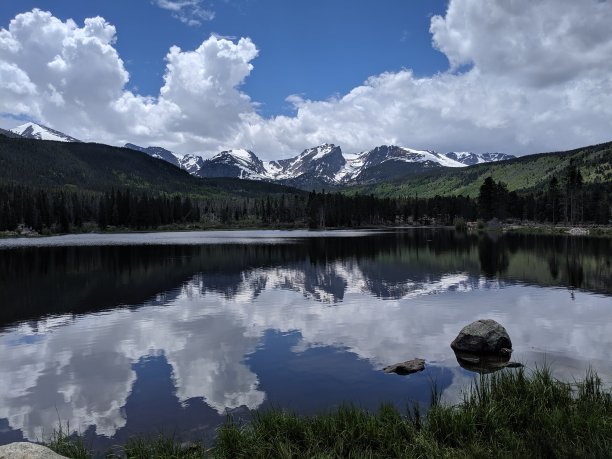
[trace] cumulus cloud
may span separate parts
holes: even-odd
[[[598,77],[609,73],[612,50],[612,36],[610,32],[611,6],[609,1],[593,0],[578,2],[570,0],[529,2],[525,1],[512,1],[482,2],[475,0],[451,1],[445,18],[437,16],[432,19],[430,28],[435,46],[448,57],[451,67],[455,69],[462,65],[474,65],[483,73],[499,76],[508,76],[530,85],[541,86],[570,81],[578,77],[591,76]]]
[[[419,79],[409,70],[375,76],[342,97],[325,101],[315,101],[292,97],[296,116],[281,116],[253,126],[246,134],[254,143],[279,148],[278,142],[291,145],[293,149],[300,144],[313,144],[324,140],[338,143],[354,151],[385,143],[395,143],[424,148],[488,151],[501,150],[518,153],[561,149],[610,140],[612,129],[612,33],[609,25],[612,18],[612,2],[592,0],[582,2],[564,1],[504,1],[450,0],[446,15],[432,17],[430,29],[435,47],[448,57],[450,71]]]
[[[116,30],[102,18],[87,19],[81,28],[72,20],[62,22],[50,13],[36,9],[13,18],[8,28],[0,30],[0,92],[0,112],[16,115],[24,115],[84,139],[120,143],[133,139],[143,143],[158,143],[183,149],[213,151],[219,146],[219,139],[235,136],[244,115],[254,110],[249,97],[237,89],[254,67],[249,62],[256,57],[258,50],[249,38],[242,38],[236,42],[212,36],[193,51],[184,51],[174,45],[167,54],[164,84],[157,97],[144,97],[125,89],[129,76],[115,48]]]
[[[198,152],[205,156],[226,148],[247,147],[270,159],[293,155],[305,148],[325,142],[339,143],[346,152],[358,152],[384,143],[439,150],[503,151],[517,154],[564,149],[611,140],[612,126],[612,11],[612,1],[590,0],[492,1],[450,0],[446,14],[431,18],[432,45],[448,57],[449,70],[432,76],[416,77],[410,69],[373,76],[347,93],[324,101],[289,95],[287,100],[295,107],[294,115],[264,118],[241,86],[252,71],[258,49],[248,37],[234,40],[212,35],[193,51],[172,47],[167,54],[164,83],[157,97],[144,97],[126,89],[129,76],[115,48],[116,29],[101,18],[87,19],[82,27],[70,20],[62,22],[50,13],[35,10],[17,16],[0,34],[0,113],[30,117],[79,138],[119,144],[126,141],[160,145],[180,153]],[[202,5],[196,0],[155,0],[158,5],[178,15]]]

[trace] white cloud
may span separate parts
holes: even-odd
[[[250,39],[231,40],[212,35],[194,51],[172,47],[168,53],[163,86],[156,97],[144,97],[126,89],[129,76],[114,46],[116,29],[101,18],[87,19],[83,28],[70,20],[64,22],[38,9],[17,16],[0,34],[0,113],[13,116],[28,116],[79,138],[118,143],[158,144],[181,153],[194,152],[210,154],[225,148],[247,147],[267,158],[287,157],[315,144],[334,142],[350,153],[385,143],[440,150],[504,151],[517,154],[570,148],[611,140],[612,124],[612,1],[592,0],[493,1],[451,0],[445,15],[431,18],[432,44],[449,58],[449,71],[427,77],[416,77],[409,69],[373,76],[346,94],[326,100],[311,100],[302,96],[289,96],[287,100],[295,106],[295,115],[264,118],[257,113],[257,106],[240,87],[251,72],[258,49]],[[159,0],[155,3],[179,15],[202,2]]]
[[[129,76],[115,48],[115,28],[101,18],[87,19],[81,28],[71,20],[63,22],[48,13],[36,9],[17,16],[0,34],[0,65],[1,83],[0,112],[17,116],[26,115],[61,130],[74,133],[78,138],[118,143],[132,140],[143,143],[157,143],[177,147],[178,151],[199,149],[214,151],[219,145],[219,139],[235,136],[243,116],[254,110],[248,96],[236,89],[252,70],[251,60],[256,57],[258,50],[249,38],[242,38],[236,42],[212,36],[193,51],[184,51],[174,46],[168,51],[164,84],[157,97],[143,97],[125,89]]]
[[[202,6],[203,0],[153,0],[153,3],[161,8],[172,12],[172,16],[184,23],[190,26],[197,26],[201,25],[202,21],[209,21],[215,18],[215,12]]]
[[[506,76],[530,85],[541,86],[570,81],[588,75],[598,77],[610,72],[610,57],[612,53],[612,34],[610,30],[611,6],[609,1],[593,0],[578,2],[570,0],[540,1],[536,2],[520,1],[510,1],[483,2],[476,0],[451,1],[446,17],[437,16],[431,19],[431,30],[435,46],[447,56],[453,68],[472,63],[482,72],[489,75]]]

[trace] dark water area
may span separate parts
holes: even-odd
[[[601,238],[505,234],[469,234],[439,229],[383,231],[311,232],[260,231],[67,236],[32,240],[0,240],[0,444],[21,440],[42,441],[60,424],[81,433],[101,451],[136,434],[177,433],[182,439],[211,439],[228,414],[247,420],[254,410],[280,407],[311,415],[348,402],[374,410],[383,402],[392,402],[402,408],[416,401],[427,405],[433,380],[449,402],[457,401],[475,374],[459,366],[449,344],[464,325],[480,318],[493,318],[505,326],[514,342],[514,358],[531,368],[548,363],[559,378],[579,379],[590,365],[608,382],[612,382],[612,239]],[[416,357],[425,358],[426,371],[408,376],[383,374],[382,367]]]

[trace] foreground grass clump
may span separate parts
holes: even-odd
[[[82,438],[78,436],[71,436],[66,433],[60,424],[60,428],[56,430],[47,441],[46,447],[47,446],[60,455],[74,459],[89,459],[91,455]],[[67,427],[66,431],[70,431],[69,425]]]
[[[433,396],[433,404],[424,420],[416,409],[404,417],[392,406],[383,406],[378,413],[372,414],[354,407],[343,407],[326,415],[303,417],[283,412],[270,412],[256,415],[253,422],[243,427],[230,423],[221,428],[214,452],[216,457],[489,457],[612,457],[612,395],[602,388],[601,380],[593,373],[589,373],[584,381],[574,384],[563,383],[553,378],[549,370],[538,370],[529,376],[521,369],[516,371],[506,371],[483,377],[466,392],[463,402],[455,407],[440,404],[438,396]]]
[[[190,443],[184,444],[178,439],[174,437],[165,437],[161,435],[149,439],[143,438],[135,438],[128,441],[123,447],[119,447],[106,455],[108,459],[123,458],[146,459],[152,458],[167,459],[175,458],[188,459],[195,459],[209,457],[206,453],[203,445],[199,443]]]
[[[439,395],[434,388],[431,407],[424,418],[416,405],[404,416],[392,405],[385,405],[376,413],[345,405],[327,414],[305,417],[282,411],[257,412],[250,423],[242,425],[229,420],[219,431],[216,444],[208,450],[199,444],[184,445],[174,438],[157,437],[151,440],[135,439],[109,453],[106,457],[149,458],[294,458],[309,457],[325,458],[342,457],[361,458],[396,457],[612,457],[612,394],[603,388],[600,379],[593,373],[588,373],[584,381],[568,384],[554,379],[547,368],[529,374],[520,369],[501,372],[479,378],[466,392],[462,403],[452,406],[440,403]],[[49,447],[69,457],[84,458],[90,456],[78,438],[72,451],[69,438],[61,434]]]

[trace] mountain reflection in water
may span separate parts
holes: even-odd
[[[504,323],[515,345],[513,360],[524,360],[529,366],[547,359],[561,376],[579,376],[589,362],[603,374],[612,373],[611,243],[609,239],[514,235],[471,235],[442,230],[406,230],[394,232],[366,233],[361,237],[294,237],[284,234],[275,241],[202,245],[166,245],[26,247],[0,250],[0,444],[21,439],[40,440],[61,422],[85,434],[101,447],[134,434],[172,430],[193,438],[211,435],[229,410],[239,416],[248,416],[249,410],[282,405],[306,413],[326,409],[348,400],[373,409],[384,400],[403,406],[412,400],[427,401],[432,377],[451,400],[473,376],[459,366],[449,344],[463,325],[484,316]],[[427,359],[427,371],[406,378],[381,373],[382,366],[415,357]]]

